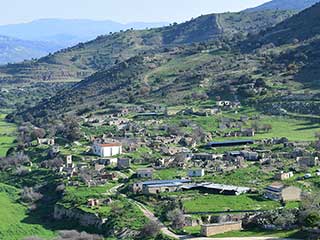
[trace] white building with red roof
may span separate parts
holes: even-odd
[[[103,143],[105,144],[98,143],[94,143],[93,148],[92,146],[93,154],[97,155],[101,157],[109,157],[122,154],[122,145],[123,144],[114,142],[115,143]]]

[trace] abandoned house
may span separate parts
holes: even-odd
[[[272,200],[281,201],[300,201],[301,199],[301,194],[302,192],[300,188],[292,186],[286,186],[281,183],[276,182],[265,188],[265,190],[264,197]]]

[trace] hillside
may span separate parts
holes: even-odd
[[[52,81],[79,80],[89,76],[95,72],[101,70],[111,67],[116,62],[122,61],[141,53],[148,51],[153,51],[163,47],[170,47],[182,44],[187,44],[216,39],[223,37],[230,37],[236,34],[244,35],[248,33],[255,33],[260,30],[278,23],[291,16],[294,12],[272,11],[265,12],[213,14],[202,16],[182,24],[176,24],[166,27],[140,31],[130,30],[99,37],[95,40],[66,49],[35,61],[31,61],[10,65],[0,68],[0,81],[4,82],[39,81]]]
[[[37,41],[28,41],[10,37],[0,35],[0,65],[10,63],[20,62],[27,59],[38,58],[46,55],[50,53],[50,52],[54,52],[63,47],[59,45],[54,43],[43,42]]]
[[[292,17],[284,21],[273,27],[261,32],[256,38],[252,39],[252,41],[259,41],[263,44],[271,42],[278,45],[292,43],[298,41],[303,41],[310,38],[314,37],[319,34],[320,30],[320,2],[312,7],[307,9]]]
[[[319,53],[320,49],[319,46],[320,38],[319,40],[320,28],[320,2],[312,7],[307,9],[275,26],[266,30],[255,36],[249,39],[242,45],[251,48],[256,48],[257,46],[264,50],[271,51],[274,47],[277,53],[275,58],[277,62],[281,63],[291,69],[295,74],[294,79],[301,83],[306,87],[313,89],[319,87],[319,78],[320,72],[318,67],[319,61]]]
[[[284,110],[300,114],[320,114],[320,108],[319,61],[319,40],[316,36],[319,32],[317,22],[320,15],[318,14],[319,4],[257,35],[250,35],[249,39],[244,42],[240,42],[241,48],[235,47],[240,43],[236,41],[218,41],[195,44],[178,48],[165,49],[162,51],[146,53],[115,65],[107,70],[101,71],[87,78],[70,89],[56,96],[21,114],[25,121],[32,121],[36,119],[40,121],[68,113],[81,115],[85,111],[93,112],[111,108],[116,104],[129,104],[162,103],[169,106],[186,105],[192,105],[197,100],[222,98],[232,100],[241,100],[244,104],[253,106],[273,114],[279,114]],[[299,32],[297,28],[308,23],[310,27]],[[288,41],[277,41],[277,34]],[[296,38],[301,40],[291,41]],[[170,40],[174,42],[178,38]],[[181,29],[180,25],[175,27]],[[286,33],[282,33],[285,29]]]
[[[260,11],[271,10],[291,10],[300,11],[310,7],[315,4],[319,2],[319,0],[273,0],[254,8],[251,8],[244,11],[249,12]]]

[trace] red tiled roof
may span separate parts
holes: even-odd
[[[113,147],[122,146],[122,144],[120,143],[107,143],[105,144],[97,144],[101,147]]]

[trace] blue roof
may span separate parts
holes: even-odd
[[[208,144],[209,146],[220,145],[236,144],[241,144],[252,143],[253,145],[254,141],[255,140],[231,140],[227,141],[213,142],[209,142]]]
[[[176,179],[174,180],[163,180],[147,181],[141,183],[144,185],[159,185],[172,184],[187,183],[191,182],[191,180],[185,179]]]
[[[167,183],[165,184],[160,184],[150,185],[146,185],[144,186],[151,187],[175,187],[180,186],[184,183]]]

